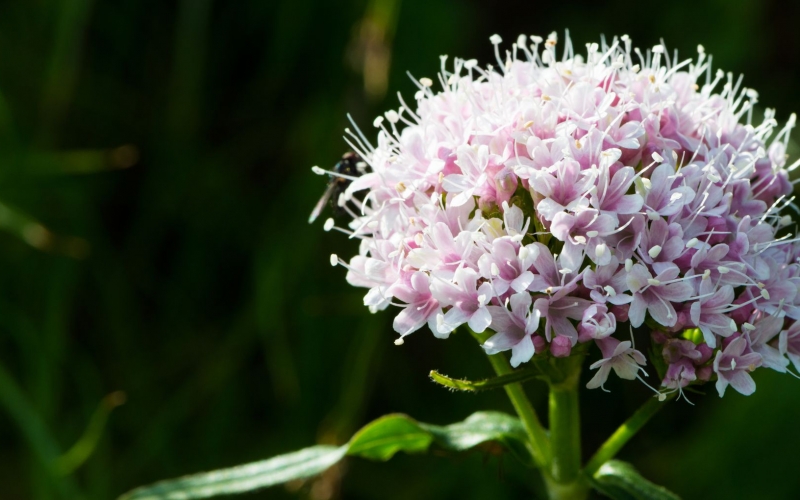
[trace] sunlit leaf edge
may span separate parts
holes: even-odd
[[[618,460],[610,460],[601,466],[598,470],[590,479],[592,486],[605,495],[614,500],[680,500],[680,497],[661,486],[657,485],[646,479],[629,463]]]
[[[439,426],[421,423],[403,414],[391,414],[375,420],[358,431],[349,442],[341,447],[322,445],[307,448],[291,453],[244,465],[167,480],[137,488],[123,495],[119,500],[188,500],[242,493],[316,475],[323,472],[347,455],[382,461],[388,460],[398,452],[415,453],[425,452],[432,446],[443,450],[455,452],[465,451],[491,441],[499,443],[528,466],[532,461],[526,443],[525,431],[517,418],[500,412],[477,412],[463,421],[446,426]]]

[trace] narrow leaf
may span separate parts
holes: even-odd
[[[27,443],[35,457],[55,479],[57,475],[54,464],[60,453],[57,442],[47,426],[44,420],[28,400],[17,383],[0,363],[0,410],[8,414],[11,420],[19,429],[23,438]],[[73,478],[69,477],[60,477],[52,482],[63,499],[79,499],[84,498]]]
[[[508,449],[526,465],[531,465],[533,461],[527,446],[526,433],[519,419],[502,413],[494,412],[479,412],[458,423],[442,426],[420,423],[405,415],[397,414],[384,416],[362,428],[347,444],[341,447],[317,446],[263,461],[217,471],[193,475],[138,488],[122,496],[119,500],[189,500],[250,491],[297,479],[306,478],[320,473],[347,455],[382,461],[386,461],[398,452],[415,453],[425,452],[432,446],[448,451],[459,452],[469,450],[491,442],[495,442]]]
[[[81,466],[93,453],[103,433],[110,415],[113,410],[125,402],[125,394],[122,392],[114,392],[103,398],[97,409],[92,416],[86,429],[82,437],[68,451],[58,458],[55,464],[55,468],[58,474],[63,475],[67,475],[71,473]]]
[[[339,461],[347,451],[347,446],[340,447],[320,445],[261,461],[221,470],[187,476],[173,480],[169,480],[136,489],[122,496],[119,500],[190,500],[251,491],[297,479],[304,478],[319,474]]]
[[[615,500],[681,500],[678,496],[670,491],[647,480],[629,463],[617,460],[610,460],[600,467],[590,480],[593,486],[602,493]]]
[[[534,369],[526,369],[524,370],[516,370],[510,373],[492,378],[478,381],[471,381],[464,379],[455,379],[439,373],[434,370],[430,372],[429,376],[435,382],[450,389],[460,391],[475,392],[499,388],[509,384],[528,381],[537,377],[541,376],[541,371]]]

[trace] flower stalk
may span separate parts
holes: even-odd
[[[579,382],[582,363],[585,357],[585,351],[581,350],[566,358],[553,359],[563,377],[549,379],[549,419],[552,460],[549,468],[544,472],[545,482],[550,500],[577,500],[586,498],[589,488],[581,472],[581,444],[579,402]]]
[[[581,465],[581,447],[578,384],[583,356],[573,356],[565,359],[571,367],[564,381],[550,383],[549,400],[549,408],[550,434],[553,456],[550,470],[553,480],[559,483],[572,483],[579,477]]]
[[[653,397],[645,403],[615,431],[589,460],[584,470],[587,476],[591,476],[606,462],[614,457],[620,450],[663,406],[665,402]]]
[[[551,500],[580,500],[586,498],[589,488],[581,473],[581,446],[579,404],[579,382],[582,364],[585,357],[585,349],[574,352],[572,356],[559,359],[553,358],[554,364],[547,363],[546,378],[549,385],[549,432],[543,427],[520,382],[503,386],[510,400],[527,431],[535,464],[541,469],[548,495]],[[498,355],[489,355],[488,358],[498,376],[508,375],[513,371],[506,357]],[[471,332],[473,336],[482,342],[488,335]]]
[[[527,432],[534,461],[542,473],[548,496],[552,500],[582,500],[586,498],[590,489],[587,480],[605,463],[614,458],[620,450],[663,406],[664,401],[657,398],[651,398],[617,429],[582,468],[582,454],[580,425],[579,384],[582,365],[586,355],[586,349],[577,349],[568,358],[552,358],[548,361],[542,360],[537,367],[542,370],[549,386],[549,430],[545,429],[524,391],[522,383],[506,384],[504,388]],[[498,355],[488,355],[489,361],[498,376],[506,376],[514,372],[506,357]],[[487,338],[487,334],[470,332],[481,343]]]
[[[529,438],[531,451],[535,464],[541,468],[547,467],[551,461],[550,440],[525,392],[521,383],[514,383],[503,386],[506,392],[526,430]],[[489,355],[488,358],[494,370],[498,376],[509,375],[513,370],[505,356]],[[482,343],[489,335],[472,332],[472,335]]]

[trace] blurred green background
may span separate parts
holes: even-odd
[[[678,1],[657,3],[418,0],[289,1],[27,0],[0,3],[0,321],[0,499],[110,499],[135,486],[173,476],[247,462],[321,442],[340,443],[364,423],[387,412],[403,412],[427,422],[446,425],[482,408],[513,412],[502,392],[474,395],[454,394],[436,387],[426,378],[429,370],[476,378],[492,373],[480,350],[463,334],[442,342],[423,330],[395,348],[389,312],[370,315],[361,304],[362,291],[345,285],[343,268],[330,268],[328,254],[353,255],[355,242],[305,222],[325,183],[310,172],[310,165],[331,166],[347,148],[341,137],[348,111],[369,132],[373,116],[397,104],[396,91],[414,94],[405,72],[434,77],[441,53],[493,62],[488,36],[498,32],[510,43],[519,33],[544,34],[569,27],[576,47],[605,35],[628,33],[641,48],[664,41],[688,58],[702,42],[718,67],[745,75],[745,85],[759,90],[762,106],[777,107],[780,122],[800,108],[799,4],[774,0]],[[800,381],[759,370],[755,396],[694,396],[695,406],[673,402],[621,453],[649,477],[687,498],[797,498],[800,490]],[[244,498],[377,499],[531,498],[529,473],[508,458],[473,454],[455,458],[399,456],[385,464],[351,460],[317,480],[254,493]],[[648,396],[641,384],[610,382],[612,393],[586,392],[583,401],[586,452],[590,452]],[[545,389],[532,384],[529,395],[542,408]]]

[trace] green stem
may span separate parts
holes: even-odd
[[[550,380],[549,407],[549,418],[552,459],[551,467],[545,478],[550,498],[554,500],[584,500],[588,493],[588,485],[581,474],[581,444],[579,402],[579,382],[582,363],[585,357],[585,351],[574,350],[570,357],[552,360],[555,367],[563,376]]]
[[[550,463],[551,457],[550,444],[547,432],[542,425],[535,411],[525,393],[521,383],[514,383],[503,386],[527,432],[534,461],[538,467],[544,468]],[[501,354],[487,356],[497,375],[501,376],[511,374],[513,370],[505,356]],[[472,332],[474,337],[482,343],[488,335],[483,335]]]
[[[577,384],[571,384],[565,385],[554,385],[550,387],[549,402],[549,416],[551,443],[553,454],[551,473],[554,480],[559,483],[571,483],[577,478],[580,472],[581,460],[581,449],[579,407]]]
[[[590,476],[594,474],[603,464],[614,457],[619,451],[649,420],[656,413],[663,407],[663,402],[654,397],[651,398],[643,405],[614,432],[598,450],[585,466],[585,473]]]

